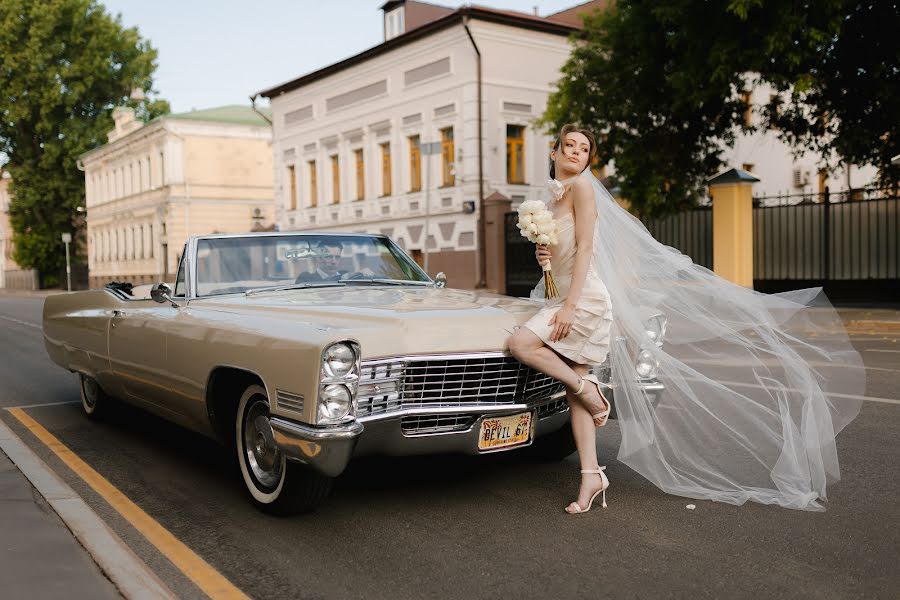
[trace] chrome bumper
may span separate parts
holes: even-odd
[[[517,404],[465,406],[415,409],[367,418],[336,427],[318,428],[277,417],[271,418],[275,441],[289,460],[305,464],[325,475],[335,477],[341,474],[352,457],[370,454],[401,455],[414,455],[455,452],[469,454],[482,454],[478,449],[478,437],[483,419],[534,410],[538,411],[533,434],[528,444],[507,448],[512,450],[530,445],[535,439],[558,430],[569,422],[568,407],[542,416],[539,410],[541,406],[554,403],[564,397],[564,391],[539,401]],[[466,413],[476,415],[474,422],[467,428],[457,431],[409,434],[402,430],[402,417],[418,414]],[[654,403],[665,388],[659,381],[648,381],[640,384],[652,396]]]
[[[317,428],[276,417],[270,419],[276,443],[289,460],[306,464],[325,475],[335,477],[342,473],[353,454],[354,448],[364,428],[361,423],[353,422],[343,426],[324,428]]]

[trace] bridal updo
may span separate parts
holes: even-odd
[[[589,168],[593,159],[597,152],[597,148],[594,135],[586,129],[580,128],[576,125],[572,124],[567,124],[562,127],[558,136],[553,146],[553,150],[559,151],[563,139],[570,133],[575,132],[580,133],[588,139],[590,147],[589,158],[585,170]],[[555,180],[555,161],[550,159],[550,178]]]

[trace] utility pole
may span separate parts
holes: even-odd
[[[420,150],[426,164],[425,198],[424,197],[425,207],[425,219],[424,230],[423,253],[423,269],[427,274],[428,270],[428,242],[430,215],[430,203],[431,155],[441,153],[441,142],[420,143]]]

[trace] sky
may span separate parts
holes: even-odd
[[[342,60],[381,43],[383,35],[380,7],[384,0],[99,0],[112,15],[120,14],[124,27],[137,27],[142,37],[158,51],[158,64],[153,85],[159,96],[169,101],[174,113],[231,104],[250,104],[250,95]],[[536,5],[541,16],[580,4],[582,0],[480,0],[471,4],[532,13]],[[468,3],[449,0],[438,0],[432,3],[455,8]],[[257,106],[267,106],[267,99],[258,99]]]

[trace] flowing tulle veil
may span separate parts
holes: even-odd
[[[748,500],[799,509],[822,510],[827,484],[840,479],[835,435],[858,414],[865,389],[865,372],[860,355],[851,345],[840,318],[819,287],[769,295],[730,283],[672,248],[657,242],[638,219],[620,207],[600,182],[586,171],[594,190],[598,219],[593,245],[593,266],[609,290],[615,320],[610,365],[622,442],[617,458],[668,493],[741,505]],[[648,350],[658,362],[658,379],[666,388],[659,396],[644,392],[636,379],[635,359],[639,350]],[[662,345],[657,347],[647,330],[646,319],[659,312],[668,319]],[[532,292],[532,298],[543,298],[543,281]]]

